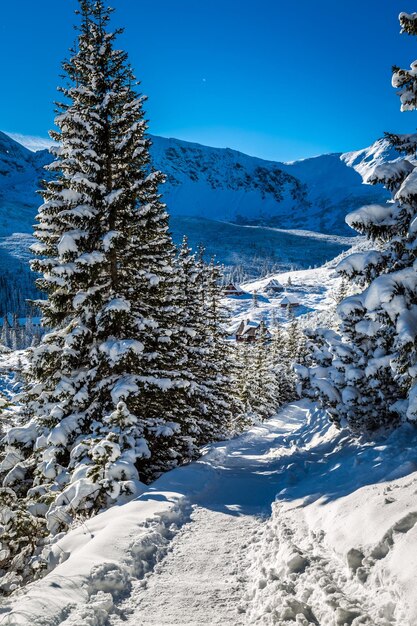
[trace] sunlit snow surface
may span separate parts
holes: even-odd
[[[241,321],[251,320],[255,322],[263,321],[269,326],[277,323],[287,324],[290,318],[289,311],[287,307],[281,305],[283,299],[287,294],[297,299],[300,305],[291,308],[291,313],[300,320],[303,326],[316,327],[319,319],[321,324],[325,324],[326,315],[332,315],[337,301],[341,280],[334,269],[356,250],[366,250],[370,245],[362,238],[356,238],[354,246],[320,267],[308,269],[278,272],[261,279],[247,282],[239,285],[244,292],[242,296],[224,297],[224,303],[230,313],[231,317],[229,328],[231,337]],[[282,285],[284,291],[271,294],[268,287],[273,279]]]
[[[67,533],[51,549],[49,575],[3,602],[1,624],[66,625],[143,625],[260,624],[340,626],[344,625],[411,626],[417,621],[417,602],[415,591],[417,564],[417,508],[413,504],[417,487],[416,428],[405,424],[387,439],[374,442],[354,439],[347,431],[337,431],[314,405],[299,402],[287,406],[276,416],[235,439],[208,447],[199,461],[167,473],[149,487],[134,501],[115,507]]]
[[[331,237],[306,239],[282,229],[298,229],[349,236],[354,234],[345,222],[345,215],[363,205],[384,202],[389,195],[381,186],[363,185],[363,179],[375,165],[394,157],[385,140],[377,142],[365,150],[354,153],[324,155],[291,163],[265,161],[228,149],[212,148],[175,139],[153,137],[152,153],[154,166],[166,174],[167,179],[161,190],[171,216],[171,227],[175,241],[180,242],[184,234],[188,235],[193,248],[203,243],[207,250],[207,257],[216,256],[218,262],[230,267],[238,267],[241,275],[251,278],[271,272],[318,266],[341,252],[347,244],[345,240]],[[43,167],[53,158],[46,150],[32,151],[44,145],[37,138],[10,136],[0,132],[0,267],[10,288],[0,286],[0,300],[9,311],[13,305],[20,315],[28,314],[24,299],[36,297],[27,262],[29,239],[41,199],[36,193],[47,174]],[[21,302],[14,303],[10,290],[21,292]],[[243,227],[230,222],[251,223],[260,228]],[[261,224],[275,228],[261,228]],[[19,139],[26,147],[13,139]]]
[[[347,431],[337,431],[314,405],[300,402],[285,406],[276,417],[230,441],[208,447],[199,461],[165,474],[135,500],[112,508],[73,529],[44,550],[49,572],[43,577],[0,603],[0,624],[44,626],[122,626],[183,626],[277,624],[281,626],[414,626],[417,622],[417,508],[414,504],[417,490],[417,430],[405,424],[388,438],[372,441],[354,439]],[[232,326],[246,318],[270,321],[274,315],[285,322],[287,317],[280,304],[280,296],[273,297],[264,289],[273,277],[289,292],[294,292],[302,304],[294,312],[309,315],[311,319],[333,307],[339,285],[332,261],[323,267],[313,267],[344,250],[349,242],[309,234],[257,228],[218,226],[210,234],[211,223],[189,215],[190,232],[195,218],[196,234],[225,254],[247,255],[250,246],[245,233],[255,232],[256,246],[273,246],[285,260],[282,267],[265,279],[243,283],[246,295],[225,300],[232,313]],[[13,193],[3,216],[4,236],[23,230],[16,225],[33,218],[33,205],[14,205]],[[334,166],[337,174],[341,160],[338,155],[328,155],[328,159],[289,164],[295,177],[302,168],[305,181],[327,181],[326,169],[319,178],[318,163]],[[2,388],[9,396],[18,381],[8,373],[13,356],[0,355]],[[14,235],[0,245],[25,262],[26,235]],[[384,146],[361,154],[351,153],[349,168],[384,158]],[[330,215],[337,222],[337,211],[324,203],[319,214],[312,213],[310,223],[295,223],[304,229],[319,225]],[[230,229],[237,228],[244,245],[238,250]],[[327,256],[327,245],[341,246]],[[13,189],[18,199],[24,184]],[[224,242],[220,240],[223,227],[226,233]],[[341,199],[338,210],[346,212]],[[271,243],[267,237],[281,238]],[[255,307],[252,293],[257,292]]]

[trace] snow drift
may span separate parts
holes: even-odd
[[[417,562],[417,507],[413,506],[417,484],[417,428],[406,423],[387,438],[374,441],[353,438],[348,431],[336,429],[315,405],[301,402],[286,406],[278,416],[231,441],[213,445],[199,461],[164,475],[134,501],[115,507],[62,536],[51,550],[49,575],[3,602],[0,624],[48,626],[60,624],[98,626],[102,624],[141,623],[141,604],[135,601],[141,579],[151,582],[155,565],[163,572],[165,556],[173,540],[186,541],[197,519],[189,514],[197,506],[199,525],[212,524],[214,511],[228,520],[226,535],[222,524],[218,524],[217,553],[232,566],[240,561],[235,593],[241,598],[232,622],[230,617],[221,621],[224,609],[215,598],[207,600],[207,623],[240,624],[269,624],[313,626],[413,626],[417,619],[417,602],[415,594]],[[156,615],[164,614],[168,624],[179,611],[174,600],[164,599],[160,608],[158,594],[153,592],[152,601]],[[252,533],[242,535],[241,517],[259,520]],[[183,617],[184,623],[193,623],[192,605]],[[169,571],[179,581],[185,579],[185,571]],[[186,543],[196,550],[204,550],[204,544]],[[127,605],[131,615],[122,618]]]

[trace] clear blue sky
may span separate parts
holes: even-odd
[[[126,29],[121,41],[149,99],[147,107],[151,133],[177,137],[210,145],[234,148],[266,158],[289,160],[325,152],[345,151],[367,146],[385,131],[412,132],[417,124],[417,114],[399,112],[399,100],[390,84],[392,64],[407,67],[417,56],[417,39],[399,35],[398,12],[417,10],[417,1],[372,0],[112,0],[116,10],[112,23]],[[75,36],[73,31],[75,0],[16,0],[0,4],[0,77],[1,83],[0,128],[10,132],[44,136],[52,125],[55,88],[59,81],[60,63]]]

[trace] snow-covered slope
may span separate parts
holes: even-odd
[[[216,255],[218,261],[228,266],[241,266],[244,274],[251,277],[269,272],[320,265],[345,249],[350,243],[344,239],[310,237],[297,233],[285,233],[282,229],[300,229],[335,234],[353,235],[343,219],[347,212],[365,203],[379,201],[385,198],[384,190],[362,184],[361,171],[373,163],[393,157],[385,141],[378,142],[366,150],[344,155],[333,154],[291,163],[278,163],[266,161],[231,150],[211,148],[174,139],[153,137],[153,150],[154,165],[166,173],[168,179],[162,191],[172,216],[171,223],[174,238],[178,243],[184,234],[188,234],[192,247],[202,243],[206,246],[208,256]],[[52,158],[46,150],[33,152],[0,132],[0,270],[5,280],[0,285],[0,306],[9,311],[15,292],[19,292],[21,301],[34,295],[27,259],[28,234],[32,232],[35,213],[40,200],[35,192],[45,174],[43,167]],[[13,309],[24,315],[24,306],[20,303]],[[260,228],[260,224],[266,224],[275,228]]]
[[[332,325],[334,321],[336,303],[341,283],[341,279],[335,270],[336,266],[348,255],[353,252],[367,250],[370,245],[368,241],[361,237],[356,237],[354,241],[354,246],[318,267],[298,270],[296,269],[274,272],[263,278],[247,282],[240,285],[245,294],[227,297],[223,299],[231,315],[230,330],[232,334],[242,321],[249,319],[256,322],[263,320],[269,327],[273,320],[285,324],[289,320],[287,307],[281,307],[281,299],[287,294],[294,295],[300,304],[292,310],[293,314],[300,319],[302,326]],[[283,290],[274,293],[267,288],[271,281],[275,281],[282,286]],[[310,242],[307,239],[305,248],[309,250]],[[256,307],[253,303],[253,296],[256,292]]]
[[[212,446],[199,461],[165,474],[133,501],[100,514],[61,537],[51,549],[47,576],[4,600],[0,606],[0,624],[44,626],[104,626],[167,626],[238,625],[325,626],[415,626],[417,618],[416,580],[417,508],[413,505],[417,482],[415,455],[416,429],[407,423],[383,441],[360,441],[344,430],[338,431],[316,407],[304,401],[285,406],[275,418],[255,427],[238,438]]]
[[[362,205],[383,202],[390,196],[383,188],[363,184],[362,176],[346,159],[344,154],[334,153],[303,160],[282,165],[286,170],[298,178],[308,189],[308,199],[310,206],[307,214],[294,216],[300,225],[304,222],[308,224],[307,228],[314,231],[340,234],[348,234],[352,232],[345,222],[346,214]],[[376,148],[378,142],[368,149],[372,153]],[[385,147],[389,153],[386,142],[384,142]]]
[[[399,155],[394,148],[389,145],[388,141],[384,139],[380,139],[369,147],[361,150],[345,153],[341,155],[341,159],[347,166],[352,168],[360,174],[364,181],[367,179],[375,167],[385,162],[404,158],[400,155]]]
[[[417,562],[417,508],[414,503],[417,480],[415,447],[417,431],[411,424],[405,424],[385,439],[371,441],[356,439],[348,431],[335,429],[321,411],[313,409],[302,426],[290,434],[282,448],[275,448],[276,464],[282,463],[277,499],[272,508],[272,515],[249,555],[252,562],[248,575],[250,588],[247,607],[247,624],[277,625],[295,624],[329,626],[414,626],[417,622],[416,570]]]
[[[40,179],[45,176],[42,167],[50,157],[46,152],[33,153],[16,142],[0,131],[0,238],[15,232],[30,232],[34,220],[36,204],[40,204],[35,192],[39,187]]]
[[[310,237],[310,241],[296,233],[286,233],[276,229],[245,227],[225,222],[228,207],[247,206],[249,213],[256,207],[280,206],[279,198],[281,193],[287,198],[302,186],[297,179],[284,173],[266,173],[265,163],[232,151],[215,149],[154,137],[154,164],[166,171],[168,179],[165,189],[165,196],[172,214],[171,227],[175,241],[179,243],[185,233],[189,236],[190,243],[194,248],[203,242],[207,250],[207,257],[216,256],[217,260],[227,266],[239,266],[246,276],[253,277],[266,272],[319,265],[350,245],[348,241],[332,237],[322,238]],[[5,134],[0,134],[0,313],[10,311],[25,315],[25,299],[36,297],[28,264],[30,239],[37,207],[41,201],[36,192],[45,173],[43,166],[52,158],[46,150],[34,152],[21,145]],[[223,219],[217,222],[209,216]],[[309,248],[306,255],[306,242]]]
[[[155,167],[162,170],[168,176],[163,192],[171,214],[175,216],[191,216],[224,221],[262,223],[282,228],[299,228],[335,234],[351,234],[344,221],[345,214],[365,203],[379,201],[387,197],[384,190],[362,184],[360,163],[369,161],[374,153],[380,159],[391,158],[392,154],[386,141],[381,140],[366,150],[347,154],[329,154],[290,163],[267,161],[229,149],[213,148],[183,141],[154,136],[152,154]],[[20,223],[20,231],[26,232],[31,226],[37,200],[32,194],[43,174],[42,165],[51,158],[47,151],[31,152],[1,132],[0,137],[0,158],[6,166],[0,175],[0,215],[4,223],[0,227],[0,235],[6,234],[3,214],[7,202],[12,202],[10,193],[33,207],[33,212],[19,211],[7,219],[7,229],[18,219]],[[9,170],[14,170],[12,180]]]
[[[191,215],[217,220],[268,225],[288,229],[298,228],[334,234],[352,234],[344,219],[348,212],[364,204],[381,201],[389,197],[383,189],[364,185],[360,174],[342,154],[330,154],[291,163],[267,161],[229,149],[212,148],[175,139],[153,137],[153,155],[155,166],[167,174],[167,183],[163,192],[172,215]],[[387,141],[375,143],[368,151],[391,156]],[[363,158],[370,158],[368,153]]]

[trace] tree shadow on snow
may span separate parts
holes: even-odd
[[[211,479],[209,484],[194,496],[192,503],[231,515],[270,515],[272,503],[276,500],[292,501],[302,499],[304,504],[320,498],[325,503],[347,495],[366,485],[397,479],[417,470],[417,428],[410,424],[405,424],[383,439],[370,440],[356,438],[346,430],[337,431],[322,411],[316,410],[310,416],[306,423],[300,425],[296,430],[265,438],[261,444],[259,438],[238,439],[240,444],[234,449],[229,446],[226,454],[210,460]],[[204,456],[196,465],[204,464]]]

